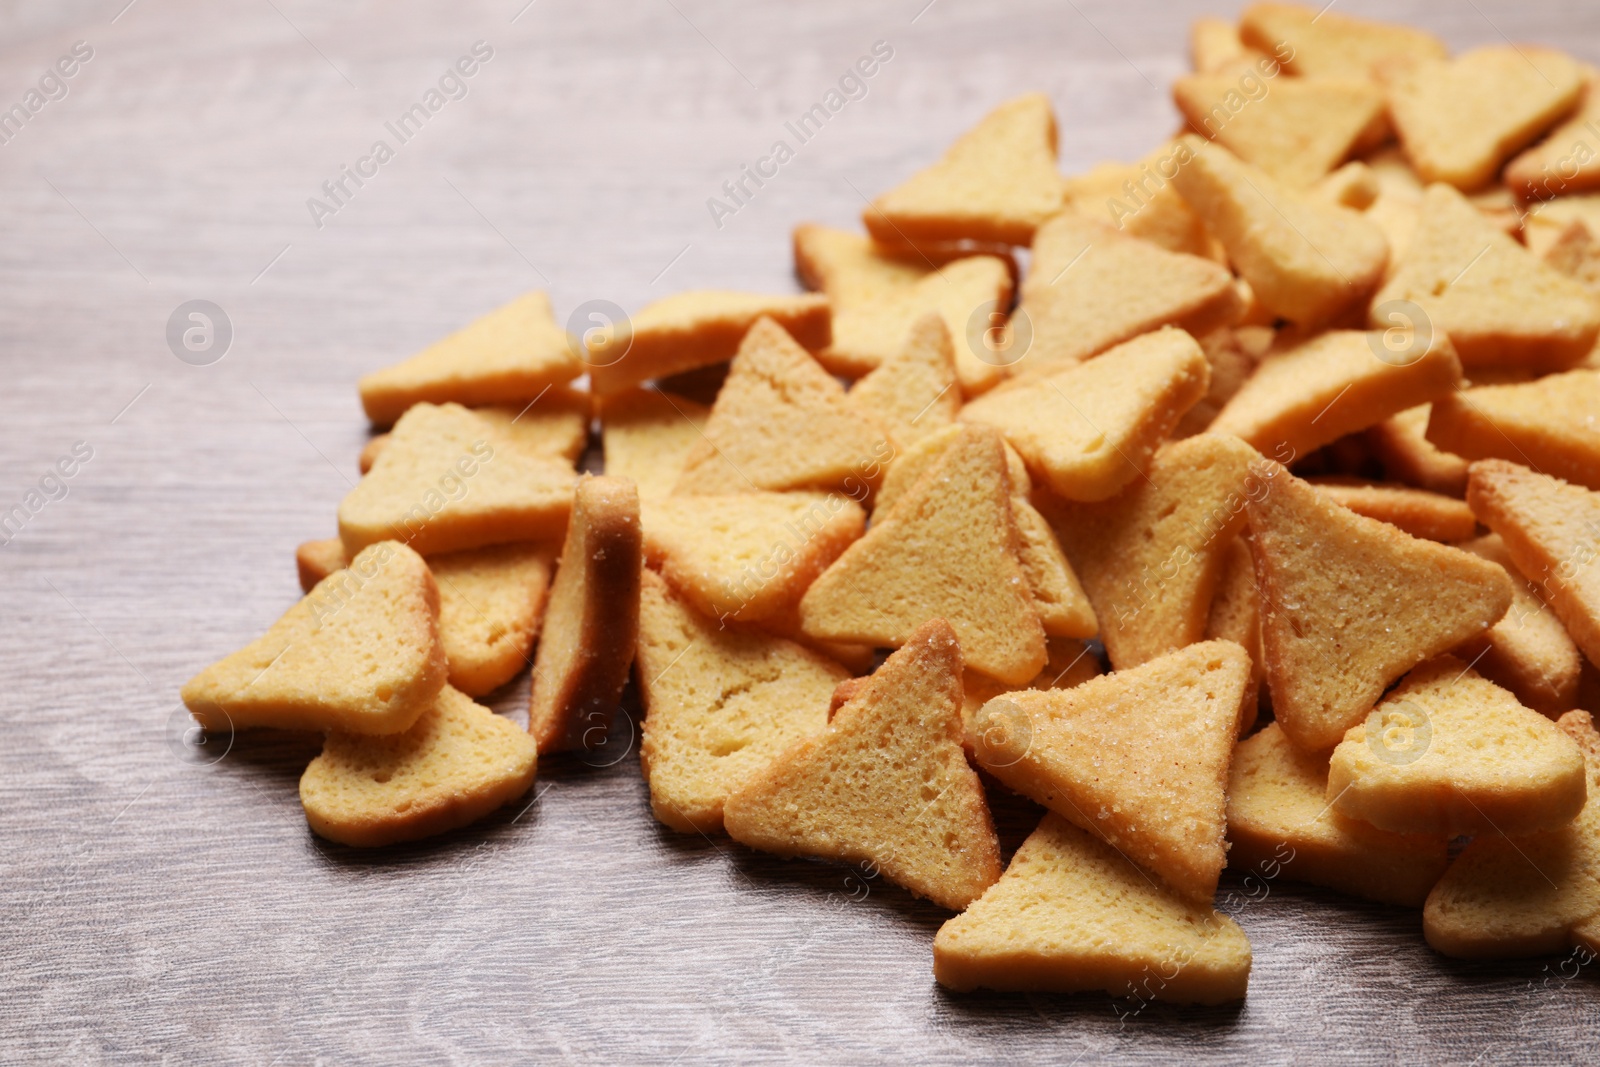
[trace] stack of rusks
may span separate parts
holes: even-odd
[[[1040,94],[1001,103],[936,161],[869,205],[862,233],[799,225],[793,255],[806,295],[694,292],[670,297],[577,340],[558,327],[546,295],[530,293],[359,384],[373,436],[332,538],[299,546],[302,599],[258,640],[196,675],[182,697],[208,732],[266,727],[326,733],[299,786],[310,829],[333,842],[372,848],[458,828],[528,793],[539,756],[616,744],[618,704],[631,675],[643,708],[639,754],[653,816],[675,832],[727,836],[756,850],[859,864],[954,913],[932,942],[933,975],[951,989],[1091,990],[1211,1004],[1245,997],[1252,947],[1215,898],[1224,865],[1419,910],[1427,943],[1450,957],[1513,957],[1600,947],[1600,739],[1592,723],[1600,622],[1600,73],[1551,48],[1497,43],[1454,56],[1431,34],[1293,5],[1257,4],[1236,24],[1204,19],[1193,27],[1194,70],[1173,87],[1185,131],[1143,159],[1061,177],[1051,104]],[[1038,827],[1009,858],[1000,850],[990,803],[1038,804]],[[476,702],[532,667],[527,727]],[[597,421],[605,474],[575,471]]]

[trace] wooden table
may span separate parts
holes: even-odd
[[[667,832],[651,818],[633,750],[604,767],[544,760],[534,797],[468,832],[372,857],[322,843],[307,832],[294,787],[314,743],[240,737],[227,752],[186,748],[176,690],[196,669],[254,637],[297,597],[291,553],[298,541],[329,535],[366,433],[353,382],[527,288],[548,288],[561,315],[590,298],[631,307],[684,288],[793,289],[788,230],[802,219],[853,226],[864,200],[924,164],[996,102],[1034,87],[1050,91],[1060,115],[1063,169],[1142,155],[1177,124],[1166,87],[1185,66],[1185,28],[1199,0],[980,4],[949,0],[761,6],[670,0],[601,5],[552,0],[412,4],[165,0],[6,3],[0,107],[10,107],[81,39],[93,54],[0,150],[1,512],[23,503],[62,456],[93,449],[1,550],[0,883],[0,1060],[235,1062],[241,1063],[846,1061],[1545,1062],[1600,1056],[1594,978],[1556,960],[1481,967],[1442,960],[1423,945],[1417,915],[1276,882],[1262,900],[1224,878],[1256,953],[1249,1002],[1226,1010],[1143,1009],[1097,996],[947,995],[930,978],[930,939],[946,914],[879,880],[862,890],[846,869],[754,855],[721,840]],[[1600,62],[1600,9],[1591,3],[1478,0],[1449,6],[1350,0],[1340,6],[1427,24],[1459,48],[1511,38],[1557,44]],[[719,228],[706,204],[881,39],[894,54],[838,114]],[[221,306],[234,334],[224,357],[201,367],[176,359],[165,334],[175,308],[199,298]],[[481,40],[493,53],[404,145],[385,129]],[[316,226],[307,202],[381,138],[395,153]],[[494,704],[522,715],[525,678]],[[1030,813],[1010,813],[1012,848]]]

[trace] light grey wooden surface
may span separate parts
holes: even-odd
[[[1600,1057],[1595,976],[1566,977],[1557,960],[1493,966],[1449,963],[1423,945],[1417,915],[1275,882],[1259,901],[1224,877],[1256,952],[1249,1002],[1226,1011],[1116,1006],[1105,997],[948,996],[930,978],[930,940],[945,914],[895,888],[823,864],[785,863],[655,824],[631,750],[609,768],[545,760],[532,802],[442,841],[370,857],[320,843],[306,831],[294,785],[314,745],[243,738],[213,763],[182,747],[177,687],[199,667],[255,636],[295,599],[293,545],[328,534],[366,433],[353,381],[527,288],[548,288],[560,314],[597,297],[629,307],[687,287],[793,289],[787,232],[802,219],[852,225],[864,200],[923,164],[996,102],[1035,87],[1050,92],[1060,115],[1063,169],[1141,155],[1176,124],[1167,85],[1184,68],[1185,25],[1202,3],[1107,2],[715,5],[702,0],[311,3],[307,0],[0,2],[0,107],[10,107],[79,39],[94,56],[0,153],[0,512],[12,507],[80,440],[94,456],[0,553],[0,1059],[16,1062],[852,1062],[1553,1062]],[[1339,6],[1429,25],[1458,48],[1510,38],[1562,45],[1600,62],[1600,9],[1588,1],[1469,0],[1447,4],[1344,2]],[[895,53],[867,88],[719,230],[704,203],[880,39]],[[305,202],[376,139],[480,39],[494,58],[320,230]],[[168,315],[189,299],[216,301],[233,322],[232,349],[210,367],[180,363],[164,340]],[[520,715],[525,680],[495,703]],[[1017,809],[1008,848],[1031,816]]]

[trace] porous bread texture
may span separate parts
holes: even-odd
[[[446,682],[448,667],[438,631],[439,598],[434,579],[420,555],[403,545],[385,541],[361,551],[347,568],[330,575],[285,613],[263,636],[200,672],[182,687],[182,699],[199,724],[210,732],[257,727],[387,734],[408,730],[436,698]]]
[[[832,334],[828,298],[822,294],[772,295],[724,291],[694,291],[675,294],[645,306],[624,323],[595,330],[586,338],[589,374],[594,392],[608,397],[648,381],[724,362],[734,357],[747,333],[762,318],[773,320],[798,344],[813,352],[828,346]]]
[[[1512,694],[1488,681],[1453,656],[1443,655],[1414,668],[1335,749],[1330,762],[1326,798],[1337,811],[1387,831],[1451,836],[1494,834],[1514,836],[1557,828],[1571,821],[1584,806],[1586,787],[1583,757],[1575,744],[1546,717],[1521,705]]]
[[[825,726],[831,692],[848,674],[842,666],[791,641],[740,628],[723,627],[689,607],[662,578],[648,570],[643,573],[637,658],[639,687],[645,710],[640,755],[655,818],[677,831],[713,833],[723,827],[725,800],[800,738],[817,733]]]
[[[690,452],[674,492],[696,494],[749,492],[753,490],[836,489],[861,499],[875,487],[895,448],[882,428],[857,414],[846,402],[843,388],[772,319],[761,319],[748,331],[712,409],[700,439]]]
[[[1420,907],[1448,866],[1447,841],[1442,835],[1389,833],[1341,813],[1327,802],[1328,761],[1299,751],[1288,740],[1276,722],[1238,744],[1232,761],[1228,791],[1229,865],[1267,881],[1277,876],[1327,887],[1369,899],[1409,907]]]
[[[643,388],[618,393],[601,401],[600,412],[605,469],[611,476],[628,478],[636,484],[641,500],[654,500],[669,496],[682,474],[688,457],[699,442],[711,409],[689,399]]]
[[[1040,225],[1061,208],[1062,182],[1056,167],[1057,145],[1056,126],[1048,96],[1033,92],[1002,104],[956,141],[939,161],[878,198],[862,213],[865,227],[878,240],[891,243],[962,240],[1027,245]]]
[[[1101,637],[1114,670],[1122,670],[1202,640],[1226,551],[1245,523],[1247,496],[1269,488],[1251,468],[1262,458],[1237,437],[1203,434],[1163,446],[1155,455],[1144,478],[1133,481],[1118,496],[1096,504],[1046,503],[1049,517],[1074,568],[1081,577],[1101,627]]]
[[[1364,434],[1367,447],[1381,463],[1387,478],[1420,488],[1459,498],[1464,495],[1467,478],[1467,460],[1440,449],[1427,439],[1426,432],[1430,420],[1431,404],[1422,404],[1405,410],[1369,428]]]
[[[1389,259],[1388,243],[1382,231],[1358,212],[1296,194],[1256,166],[1251,166],[1217,145],[1188,134],[1181,140],[1191,155],[1171,180],[1227,251],[1229,259],[1265,309],[1306,327],[1324,324],[1365,299],[1379,286]]]
[[[1418,663],[1447,651],[1499,621],[1511,603],[1511,583],[1502,569],[1464,551],[1415,538],[1385,523],[1355,514],[1279,467],[1268,492],[1246,502],[1260,599],[1263,655],[1275,716],[1294,745],[1307,752],[1328,751],[1371,710],[1386,687]]]
[[[962,401],[951,334],[942,317],[929,313],[913,322],[900,349],[861,379],[846,393],[846,405],[886,430],[904,448],[954,423]]]
[[[562,457],[575,464],[581,456],[587,443],[593,400],[588,392],[569,386],[551,386],[526,403],[472,408],[473,412],[496,428],[507,441],[532,453]],[[391,438],[385,432],[370,438],[360,453],[359,466],[361,474],[367,474]]]
[[[1050,812],[1017,852],[1002,878],[963,914],[946,922],[934,939],[934,978],[948,988],[965,992],[981,987],[1011,991],[1072,992],[1103,990],[1112,994],[1184,1003],[1218,1004],[1245,998],[1252,954],[1245,933],[1226,915],[1158,887],[1117,851]]]
[[[575,473],[564,459],[529,453],[506,442],[484,418],[457,404],[418,403],[397,421],[389,443],[368,474],[345,496],[338,508],[339,532],[346,551],[352,555],[371,544],[395,539],[426,555],[511,542],[551,541],[560,537],[567,522]]]
[[[1591,663],[1600,663],[1600,564],[1600,494],[1503,460],[1483,460],[1471,465],[1466,499],[1481,522],[1500,536],[1517,569],[1534,584]]]
[[[1093,359],[991,394],[964,406],[961,421],[997,427],[1040,479],[1065,500],[1095,501],[1110,498],[1145,470],[1158,446],[1208,389],[1210,370],[1203,352],[1191,336],[1175,328],[1164,328],[1118,346]]]
[[[329,840],[356,847],[376,847],[433,836],[469,824],[525,794],[535,779],[537,751],[533,740],[514,723],[477,704],[447,685],[412,727],[401,733],[380,737],[330,732],[321,754],[310,763],[300,780],[300,796],[311,830]]]
[[[439,555],[427,559],[439,591],[439,632],[449,665],[449,683],[468,696],[488,694],[515,676],[528,662],[543,613],[551,570],[551,551],[542,545],[512,544]]]
[[[1449,55],[1445,44],[1434,35],[1412,27],[1357,18],[1304,5],[1279,3],[1254,3],[1241,14],[1240,37],[1249,46],[1281,57],[1289,74],[1311,78],[1371,78],[1375,65],[1386,61],[1442,59]]]
[[[882,517],[890,513],[894,505],[920,480],[922,476],[942,459],[951,445],[962,437],[963,426],[959,423],[944,428],[897,452],[872,500],[874,517]],[[1014,500],[1027,499],[1032,490],[1032,483],[1024,462],[1008,441],[1005,445],[1006,469]]]
[[[546,389],[570,381],[583,373],[584,365],[571,348],[567,335],[556,326],[549,298],[544,292],[530,292],[486,315],[404,361],[360,378],[359,387],[363,408],[374,425],[390,425],[415,403],[458,403],[470,406],[497,404],[526,404]]]
[[[529,704],[529,730],[541,752],[575,749],[594,750],[608,745],[613,721],[632,661],[639,631],[642,558],[640,503],[636,487],[623,477],[585,475],[575,487],[571,519],[550,596],[532,674]]]
[[[1503,567],[1512,580],[1513,601],[1505,616],[1483,635],[1468,640],[1454,652],[1487,678],[1512,692],[1522,704],[1553,718],[1576,706],[1583,662],[1581,653],[1554,612],[1540,598],[1536,587],[1519,572],[1498,534],[1489,534],[1458,546]]]
[[[1205,640],[1229,640],[1243,647],[1251,657],[1253,664],[1252,675],[1259,691],[1264,679],[1259,607],[1254,565],[1248,538],[1242,535],[1233,539],[1224,553],[1223,562],[1211,603],[1204,635]],[[1257,709],[1247,706],[1241,732],[1247,732],[1255,725]]]
[[[999,847],[982,786],[961,748],[962,655],[954,630],[937,617],[920,626],[818,734],[797,742],[727,799],[723,820],[730,836],[748,846],[787,856],[809,855],[848,862],[874,864],[888,879],[942,906],[961,911],[1000,877]]]
[[[972,668],[1014,685],[1036,676],[1046,659],[1045,634],[1018,559],[1018,543],[1002,441],[994,429],[965,426],[958,438],[905,496],[811,584],[800,603],[801,628],[813,638],[899,647],[929,618],[945,618],[960,638],[964,660]]]
[[[1600,915],[1600,767],[1600,742],[1588,711],[1574,710],[1563,715],[1556,725],[1581,748],[1586,766],[1588,801],[1576,820],[1559,829],[1515,839],[1489,834],[1471,842],[1431,892],[1423,909],[1423,930],[1428,943],[1439,952],[1452,957],[1502,959],[1555,953],[1577,944],[1596,951],[1596,917]]]
[[[1558,478],[1592,489],[1600,489],[1600,370],[1573,370],[1518,384],[1481,386],[1452,393],[1434,403],[1427,431],[1428,440],[1441,449],[1470,460],[1496,458],[1521,463]]]
[[[1168,142],[1134,163],[1104,162],[1066,181],[1065,207],[1086,217],[1109,225],[1128,236],[1141,238],[1171,252],[1187,254],[1220,261],[1224,254],[1201,220],[1171,185],[1167,175],[1173,166],[1181,164],[1184,152],[1175,142]]]
[[[296,550],[296,562],[298,579],[303,592],[309,593],[315,585],[336,571],[346,567],[348,563],[341,539],[335,538],[316,540],[301,543]]]
[[[1371,321],[1375,327],[1388,326],[1379,312],[1397,302],[1409,302],[1420,308],[1433,334],[1447,333],[1464,367],[1503,366],[1555,371],[1573,366],[1593,349],[1600,326],[1600,305],[1581,284],[1542,264],[1534,255],[1484,217],[1464,196],[1446,184],[1433,184],[1425,192],[1414,236],[1392,275],[1373,299]]]
[[[977,359],[967,341],[975,314],[985,328],[990,322],[979,310],[989,306],[1002,314],[1010,306],[1013,290],[1013,265],[998,255],[968,255],[942,264],[919,252],[883,245],[866,236],[809,224],[797,227],[793,235],[796,272],[808,287],[825,292],[832,310],[832,341],[817,353],[818,360],[833,373],[859,378],[899,354],[913,325],[927,314],[936,314],[947,326],[961,389],[968,395],[980,394],[1000,380],[1002,369]]]
[[[1582,98],[1568,119],[1550,133],[1546,139],[1518,155],[1507,164],[1501,176],[1505,185],[1522,201],[1545,200],[1600,190],[1600,127],[1600,72],[1588,67],[1583,72]]]
[[[1308,479],[1325,495],[1356,513],[1388,523],[1415,537],[1448,543],[1463,541],[1473,537],[1477,531],[1476,519],[1465,502],[1459,499],[1399,484],[1379,483],[1347,476],[1325,476]]]
[[[1034,239],[1030,271],[1022,283],[1022,303],[1011,323],[1012,347],[989,358],[1008,360],[1010,373],[1044,373],[1085,360],[1162,326],[1176,326],[1197,336],[1235,323],[1244,309],[1228,269],[1206,258],[1168,251],[1156,244],[1123,233],[1101,222],[1069,209],[1043,225]]]
[[[642,511],[646,559],[699,611],[719,620],[733,619],[749,622],[767,620],[794,610],[806,589],[865,529],[865,511],[841,493],[762,493],[679,496],[644,503]]]
[[[1491,183],[1504,162],[1568,115],[1577,103],[1583,88],[1582,71],[1573,59],[1552,49],[1507,44],[1474,49],[1450,60],[1440,58],[1385,66],[1379,74],[1387,90],[1390,115],[1408,159],[1425,182],[1444,182],[1469,193]]]
[[[1419,334],[1414,341],[1418,351],[1405,352],[1392,363],[1377,353],[1388,352],[1381,333],[1332,329],[1263,359],[1255,372],[1209,426],[1210,432],[1237,435],[1266,455],[1288,463],[1354,432],[1359,432],[1415,405],[1441,398],[1456,388],[1461,379],[1461,366],[1448,336],[1437,333],[1426,339]]]
[[[973,719],[977,763],[1000,781],[1102,839],[1164,881],[1176,894],[1209,902],[1225,862],[1225,787],[1245,701],[1253,686],[1248,653],[1230,642],[1203,642],[1069,689],[1010,693],[989,701]]]

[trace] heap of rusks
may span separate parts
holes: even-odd
[[[1053,115],[1041,94],[1003,103],[931,165],[870,205],[863,235],[804,224],[793,236],[805,296],[689,292],[640,309],[628,328],[569,339],[543,294],[530,294],[359,384],[373,437],[331,539],[299,548],[305,598],[257,641],[197,675],[182,695],[206,729],[273,727],[327,731],[300,785],[311,829],[336,842],[372,847],[457,828],[527,793],[538,755],[601,745],[631,670],[644,706],[640,756],[654,814],[664,825],[777,853],[861,863],[954,913],[933,942],[934,975],[950,988],[1090,990],[1205,1003],[1244,997],[1252,955],[1243,930],[1212,906],[1224,865],[1421,910],[1427,942],[1452,957],[1510,957],[1600,946],[1600,739],[1591,723],[1600,618],[1600,74],[1547,47],[1496,45],[1453,56],[1430,34],[1290,5],[1257,4],[1236,25],[1205,19],[1193,28],[1194,71],[1174,87],[1188,130],[1141,161],[1060,177]],[[1039,826],[1004,866],[988,798],[1008,789],[1045,809]],[[532,663],[528,729],[477,704]],[[603,434],[604,476],[575,473],[595,417]]]

